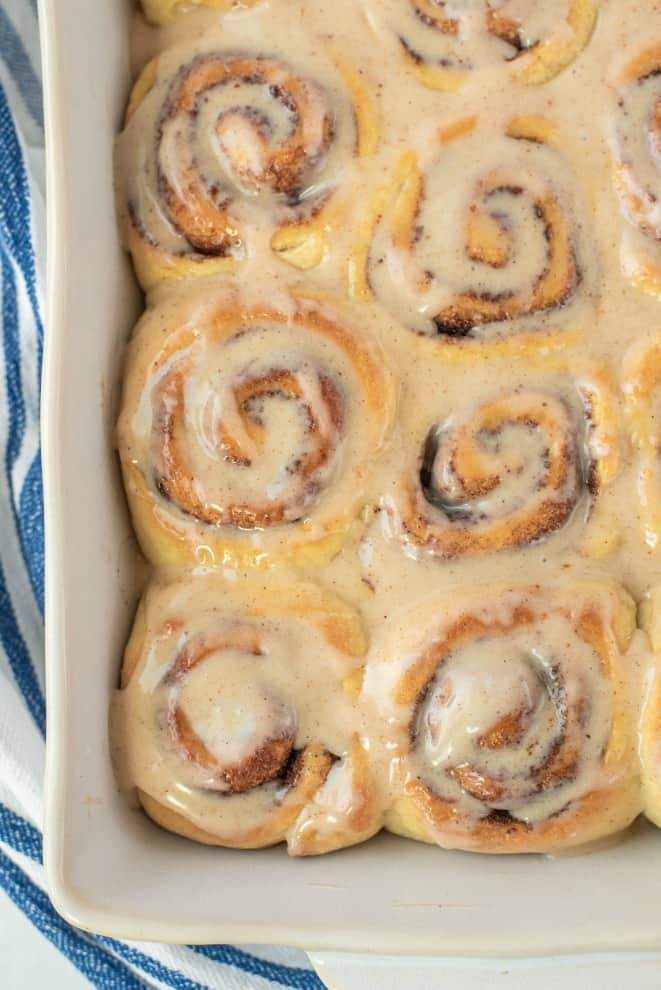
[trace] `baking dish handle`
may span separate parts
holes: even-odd
[[[624,986],[635,986],[637,990],[657,990],[661,984],[661,953],[626,953],[509,960],[489,960],[376,956],[327,952],[310,952],[310,959],[316,971],[329,990],[445,990],[502,990],[556,990],[560,980],[563,990],[583,990],[587,987],[598,987],[602,990],[620,990]]]

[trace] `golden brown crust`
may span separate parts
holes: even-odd
[[[211,845],[241,849],[255,849],[277,844],[286,840],[287,833],[306,804],[311,801],[318,790],[323,784],[334,762],[333,756],[319,747],[310,746],[300,752],[297,759],[295,775],[285,784],[287,791],[279,803],[275,805],[267,820],[259,824],[247,824],[233,834],[216,835],[199,827],[182,814],[138,788],[137,793],[141,804],[146,813],[162,827],[188,838]],[[218,795],[218,801],[232,800],[232,795]]]
[[[146,814],[162,827],[192,840],[206,844],[239,849],[253,849],[264,848],[285,841],[287,831],[305,804],[313,798],[315,792],[323,783],[333,763],[332,755],[316,749],[310,749],[305,751],[299,763],[298,778],[293,782],[279,807],[275,809],[268,822],[257,826],[248,826],[234,836],[224,835],[220,837],[200,828],[183,815],[138,788],[137,792],[139,800]],[[223,801],[222,795],[218,800]]]
[[[334,828],[329,828],[328,818],[315,819],[314,814],[303,814],[288,839],[289,855],[300,856],[319,855],[364,842],[377,833],[383,825],[383,813],[367,754],[357,734],[353,736],[348,750],[341,763],[336,765],[339,771],[346,774],[352,795],[351,807]]]

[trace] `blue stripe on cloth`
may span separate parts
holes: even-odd
[[[2,253],[3,342],[8,399],[9,437],[5,463],[8,484],[12,498],[12,508],[23,554],[32,587],[42,613],[44,596],[43,523],[43,508],[40,461],[32,462],[27,479],[28,485],[17,499],[13,491],[11,469],[20,452],[25,426],[25,407],[22,394],[19,314],[17,300],[17,291],[13,263],[19,264],[36,324],[38,389],[41,375],[42,339],[41,321],[37,297],[34,255],[30,234],[31,215],[29,189],[21,150],[6,102],[5,95],[0,86],[0,173],[5,181],[0,185],[0,249]],[[8,170],[15,181],[7,181]],[[27,515],[21,515],[25,508]]]
[[[53,941],[44,925],[48,920],[46,914],[70,931],[75,938],[78,934],[66,924],[54,910],[45,895],[12,863],[13,871],[9,871],[9,887],[6,883],[8,870],[3,874],[3,854],[0,850],[0,881],[14,901],[43,933]],[[85,942],[89,949],[103,958],[113,960],[110,955],[92,944],[92,937],[109,946],[112,951],[132,965],[136,965],[146,973],[179,990],[210,990],[207,986],[191,980],[158,962],[131,946],[113,939],[91,935]],[[0,803],[0,840],[17,852],[39,863],[42,859],[42,843],[40,833],[28,822]],[[36,895],[40,895],[47,902],[47,910],[42,904],[40,915],[36,921],[32,914]],[[117,986],[124,987],[123,983],[97,983],[96,985],[110,988]],[[66,947],[58,946],[75,962]],[[143,982],[136,979],[135,986],[144,988]]]
[[[210,990],[207,986],[187,978],[158,962],[131,946],[113,939],[100,936],[92,936],[98,941],[109,946],[116,954],[131,964],[137,966],[147,974],[156,978],[177,990]],[[17,852],[40,863],[42,859],[42,845],[40,833],[28,822],[0,803],[0,840]],[[10,881],[16,881],[20,889],[8,889],[9,895],[47,937],[51,937],[41,924],[32,917],[31,910],[34,899],[34,892],[43,896],[41,891],[15,866],[16,872],[10,875]],[[68,928],[65,922],[57,914],[48,901],[48,913]],[[4,887],[6,878],[2,872],[2,858],[4,854],[0,850],[0,882]],[[93,946],[90,940],[89,946],[104,958],[112,958],[104,952]],[[28,896],[26,903],[23,887],[27,888]],[[142,988],[144,984],[137,980],[135,986]],[[98,986],[115,986],[115,984],[98,984]]]
[[[97,936],[100,943],[107,945],[122,959],[134,966],[140,968],[145,974],[158,980],[175,990],[215,990],[208,984],[202,984],[187,977],[141,952],[129,943],[121,942],[114,939],[102,936]]]
[[[16,286],[11,264],[6,258],[3,251],[1,274],[2,304],[2,345],[4,356],[8,411],[8,440],[5,455],[5,463],[8,484],[11,491],[11,469],[20,451],[25,428],[25,407],[22,390],[20,366],[20,348]]]
[[[15,851],[39,863],[42,862],[42,835],[33,825],[0,802],[0,841],[11,847]]]
[[[38,300],[35,259],[31,236],[31,213],[29,185],[20,146],[4,90],[0,84],[0,252],[2,256],[3,323],[3,347],[8,399],[8,437],[5,455],[5,470],[22,550],[36,598],[43,611],[44,586],[43,567],[43,501],[40,456],[37,451],[25,477],[18,499],[12,488],[12,469],[20,454],[26,428],[26,411],[22,393],[20,333],[25,329],[36,334],[37,364],[40,375],[43,329]],[[0,850],[0,883],[37,928],[100,990],[143,990],[148,985],[131,970],[135,967],[148,977],[177,990],[208,990],[207,985],[194,981],[131,945],[116,940],[83,934],[70,927],[54,910],[45,893],[27,877],[13,861]],[[4,571],[0,563],[0,641],[27,706],[43,734],[45,730],[45,708],[43,696],[16,617]],[[312,971],[273,963],[229,945],[189,947],[195,952],[216,963],[295,990],[322,990],[322,983]],[[42,124],[42,104],[38,79],[22,44],[0,4],[0,52],[12,74],[32,116]],[[0,842],[39,864],[42,857],[42,838],[37,828],[0,803]],[[20,327],[17,300],[17,278],[24,280],[34,322],[33,327]],[[36,0],[25,0],[35,12]]]
[[[313,971],[274,963],[260,958],[230,945],[210,945],[206,946],[188,946],[194,951],[217,963],[237,969],[294,990],[324,990],[322,983]],[[42,838],[38,830],[8,808],[0,804],[0,840],[11,847],[15,851],[41,863]],[[147,974],[179,990],[204,990],[204,986],[177,973],[131,946],[113,939],[98,937],[101,942],[109,945],[118,956],[137,966]]]
[[[26,561],[33,590],[42,614],[44,610],[44,552],[43,488],[42,483],[41,456],[38,451],[26,475],[20,495],[19,514],[20,536],[24,557]]]
[[[15,612],[5,580],[4,572],[0,563],[0,629],[0,642],[6,654],[16,682],[23,695],[25,702],[41,733],[45,737],[45,701],[33,665],[17,622]]]
[[[292,967],[263,960],[232,945],[204,945],[200,946],[190,946],[194,951],[216,962],[235,967],[251,974],[296,990],[324,990],[324,985],[314,971],[298,967]]]
[[[17,497],[13,482],[13,467],[21,451],[26,427],[25,407],[21,377],[20,332],[15,279],[12,267],[4,252],[0,251],[2,262],[0,281],[2,293],[2,351],[4,362],[8,412],[8,435],[5,453],[5,467],[6,481],[15,528],[19,537],[22,555],[37,599],[42,609],[43,589],[40,598],[38,580],[39,572],[43,570],[43,543],[26,545],[24,524],[19,512],[21,496]],[[40,504],[37,510],[43,521],[43,508]],[[33,575],[37,577],[36,584]]]
[[[0,84],[0,177],[0,243],[9,256],[18,264],[25,279],[39,340],[44,336],[37,295],[37,285],[35,259],[31,235],[31,216],[29,186],[20,145],[4,89]]]
[[[39,127],[43,127],[43,102],[41,85],[22,42],[2,5],[0,5],[0,56],[6,64],[21,94],[25,105],[34,121]]]
[[[324,986],[313,971],[281,965],[264,960],[231,946],[218,945],[216,946],[190,946],[188,947],[214,961],[293,990],[325,990]],[[199,983],[173,970],[141,952],[130,944],[99,936],[99,941],[108,944],[117,955],[140,968],[145,974],[161,981],[178,990],[208,990],[208,985]]]
[[[148,984],[133,974],[129,967],[95,945],[91,938],[70,927],[54,910],[46,894],[27,877],[12,860],[0,850],[0,883],[11,899],[33,924],[99,990],[146,990]]]

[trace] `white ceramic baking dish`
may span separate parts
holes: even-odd
[[[49,185],[49,291],[44,380],[44,465],[46,488],[47,578],[48,756],[45,849],[51,893],[57,909],[75,925],[116,936],[178,942],[270,942],[358,952],[507,956],[598,951],[659,950],[661,941],[661,834],[641,825],[625,843],[587,856],[563,859],[486,857],[441,851],[386,836],[360,847],[323,858],[292,862],[281,848],[251,853],[210,849],[181,840],[154,827],[117,792],[108,753],[107,711],[135,601],[136,561],[112,443],[116,388],[125,341],[140,302],[117,239],[112,190],[112,147],[128,88],[128,0],[42,0],[47,94]]]

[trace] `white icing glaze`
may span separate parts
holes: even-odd
[[[304,144],[309,151],[318,141],[322,99],[339,125],[327,153],[313,166],[304,187],[311,200],[328,189],[349,192],[344,211],[328,221],[321,263],[302,274],[273,254],[269,239],[291,209],[264,184],[255,192],[250,177],[260,176],[265,153],[253,127],[217,92],[197,118],[193,142],[204,173],[228,175],[238,161],[245,179],[233,182],[232,216],[245,239],[238,279],[249,303],[262,301],[292,318],[298,305],[291,286],[343,302],[316,302],[367,342],[377,338],[398,386],[398,420],[385,445],[370,444],[360,430],[365,419],[351,370],[334,350],[296,329],[264,326],[219,352],[196,338],[196,370],[185,383],[187,443],[198,495],[217,507],[240,494],[274,501],[301,493],[285,466],[309,444],[301,404],[271,396],[254,402],[269,442],[261,447],[238,412],[232,386],[254,372],[286,361],[327,435],[334,431],[319,397],[319,367],[328,368],[347,400],[347,424],[318,492],[303,511],[312,528],[317,505],[369,504],[330,563],[306,571],[360,608],[373,644],[362,701],[348,710],[332,688],[306,694],[310,714],[301,720],[296,687],[297,732],[318,739],[340,759],[300,820],[301,829],[342,827],[347,746],[356,724],[367,749],[383,808],[410,773],[404,742],[410,716],[393,709],[392,692],[432,623],[426,603],[433,597],[448,613],[458,594],[468,592],[475,614],[493,587],[563,588],[582,578],[619,581],[638,598],[658,577],[658,545],[647,531],[638,490],[640,464],[622,436],[596,428],[589,399],[593,364],[628,382],[621,358],[631,346],[652,341],[658,329],[658,300],[631,283],[629,275],[642,259],[655,261],[658,244],[658,151],[647,126],[657,98],[658,76],[630,86],[621,81],[622,66],[661,35],[661,13],[653,3],[630,0],[601,5],[597,27],[584,52],[545,86],[524,86],[512,73],[533,51],[509,63],[513,47],[484,28],[485,3],[447,3],[446,12],[459,21],[460,58],[471,63],[464,84],[452,94],[426,89],[401,53],[399,24],[435,63],[457,39],[432,37],[406,0],[272,2],[222,18],[206,10],[182,17],[162,31],[136,31],[135,67],[173,42],[181,43],[160,61],[157,80],[121,139],[118,157],[120,207],[128,188],[167,250],[190,250],[155,198],[154,127],[170,83],[186,59],[218,49],[274,56],[319,87]],[[438,560],[401,540],[401,484],[419,474],[425,439],[433,426],[451,430],[470,421],[485,403],[527,394],[545,396],[560,409],[577,454],[580,494],[562,526],[529,545]],[[504,675],[493,672],[489,641],[453,662],[454,698],[446,721],[430,710],[426,725],[437,769],[470,749],[512,699],[529,713],[535,751],[543,751],[555,716],[541,675],[551,653],[562,653],[572,696],[586,679],[595,692],[595,727],[575,781],[533,800],[516,786],[511,808],[534,823],[602,774],[595,756],[607,727],[611,690],[587,651],[554,621],[544,626],[538,658],[532,632],[513,638],[514,656],[501,644],[495,655]],[[547,249],[534,202],[551,196],[565,219],[581,277],[562,306],[482,326],[472,337],[492,343],[526,333],[541,342],[534,353],[514,347],[503,355],[440,348],[431,316],[463,291],[526,294],[545,266]],[[370,218],[373,199],[406,153],[413,153],[427,186],[418,219],[424,233],[408,253],[392,243],[389,198],[368,241],[370,295],[346,306],[348,273],[356,268],[356,229]],[[540,430],[506,426],[499,437],[483,437],[483,457],[497,465],[505,483],[476,499],[477,515],[505,516],[515,507],[535,506],[547,443]],[[171,787],[149,723],[137,728],[144,699],[157,690],[145,671],[120,705],[131,749],[130,780],[150,786],[205,828],[214,820],[216,796],[197,806],[196,784],[179,767]],[[217,287],[195,287],[196,307],[182,318],[191,283],[151,292],[152,325],[131,348],[134,353],[168,328],[199,329],[218,303]],[[359,164],[355,152],[357,122],[351,98],[333,57],[338,51],[359,70],[380,112],[380,140],[373,156]],[[152,438],[155,384],[145,387],[148,349],[145,345],[139,379],[131,380],[130,456],[147,471],[161,456]],[[524,45],[553,37],[570,42],[567,2],[536,4],[510,0],[490,7],[519,21]],[[467,220],[476,204],[501,227],[508,263],[499,268],[468,257]],[[196,715],[198,700],[189,709],[197,731],[217,755],[245,752],[223,729],[237,713]],[[642,195],[652,237],[613,187],[613,162],[620,157],[632,163],[627,189]],[[163,169],[185,198],[181,155],[190,154],[169,124],[159,154]],[[275,138],[288,134],[289,117],[260,87],[242,86],[236,95],[269,113]],[[247,475],[218,460],[217,436],[222,423],[253,457]],[[514,114],[549,121],[553,136],[543,142],[512,139],[506,132]],[[620,468],[594,496],[585,485],[588,465],[607,457],[621,448]],[[221,563],[212,540],[189,519],[177,519],[207,562]],[[442,146],[438,133],[472,115],[476,129]],[[586,556],[585,537],[598,522],[606,534],[602,557]],[[433,480],[458,497],[447,458],[436,457]],[[515,749],[489,755],[491,769],[507,758],[513,777],[524,756]],[[648,646],[641,642],[621,661],[624,674],[641,663]],[[563,366],[542,367],[565,330],[574,334],[560,349]],[[482,609],[489,622],[509,615],[507,597]],[[484,179],[522,186],[523,193],[485,191]],[[450,781],[463,809],[485,805]],[[227,588],[243,588],[244,573],[226,568]],[[256,798],[255,816],[267,815],[274,796]],[[260,551],[269,549],[267,535],[244,534]],[[385,634],[397,662],[380,664]],[[422,292],[416,282],[421,270],[436,276]],[[262,729],[271,709],[255,696]],[[611,398],[615,422],[621,421],[621,394]],[[175,369],[177,354],[158,373],[161,380]],[[343,475],[348,461],[361,469]]]
[[[343,759],[361,722],[354,703],[341,686],[359,661],[326,638],[323,622],[333,623],[334,599],[323,599],[317,590],[297,585],[289,574],[283,589],[273,579],[231,586],[217,576],[201,573],[193,579],[150,589],[143,607],[142,622],[134,647],[138,652],[135,671],[114,700],[112,719],[117,758],[123,778],[219,839],[232,839],[267,821],[287,798],[289,768],[295,756],[314,744],[338,761],[310,811],[319,829],[336,829],[337,817],[351,813],[353,788],[351,760]],[[290,740],[274,766],[258,765],[255,778],[237,780],[235,769],[249,767],[266,745]],[[334,796],[344,794],[342,807],[335,808]],[[346,609],[335,621],[347,621]],[[348,621],[359,623],[352,614]]]

